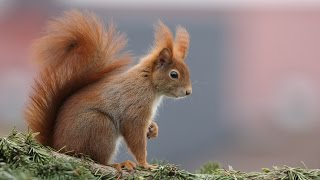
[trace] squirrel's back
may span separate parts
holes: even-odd
[[[34,57],[41,65],[41,70],[33,86],[33,90],[26,108],[25,117],[29,126],[33,132],[40,132],[37,138],[40,143],[47,145],[51,145],[56,118],[60,108],[67,99],[81,89],[94,83],[103,77],[119,72],[130,63],[130,59],[128,55],[120,52],[126,44],[126,40],[124,36],[118,33],[112,25],[109,25],[107,31],[97,17],[87,12],[69,11],[61,18],[55,19],[49,23],[45,35],[34,43],[32,48],[34,52]]]

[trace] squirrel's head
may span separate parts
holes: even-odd
[[[185,28],[178,26],[176,30],[176,35],[174,39],[172,34],[168,27],[161,22],[159,22],[155,27],[155,38],[154,45],[151,52],[147,58],[150,59],[153,64],[152,69],[152,78],[153,84],[156,90],[159,94],[175,98],[184,97],[192,94],[192,87],[188,68],[185,62],[186,57],[188,52],[189,44],[189,35]]]

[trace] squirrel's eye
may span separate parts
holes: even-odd
[[[174,79],[178,79],[179,76],[177,71],[173,70],[170,72],[170,77]]]

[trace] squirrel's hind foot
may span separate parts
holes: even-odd
[[[113,167],[117,170],[117,171],[121,173],[123,169],[125,169],[129,171],[130,172],[134,172],[137,166],[136,163],[133,162],[129,160],[123,162],[121,163],[117,163],[109,165]]]

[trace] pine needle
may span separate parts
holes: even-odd
[[[5,179],[86,179],[123,179],[156,180],[169,179],[178,180],[191,179],[234,180],[316,180],[320,180],[320,169],[307,169],[304,164],[304,168],[295,168],[286,166],[280,167],[274,167],[271,169],[263,168],[261,172],[251,172],[247,173],[230,169],[226,170],[221,168],[219,164],[210,162],[206,164],[195,173],[191,173],[180,169],[176,166],[168,163],[160,163],[156,169],[150,170],[146,170],[139,168],[133,173],[125,172],[121,174],[117,173],[114,169],[108,166],[104,166],[97,164],[92,160],[85,156],[81,159],[59,153],[36,142],[34,138],[37,134],[29,133],[22,133],[14,130],[6,137],[0,138],[0,180]]]

